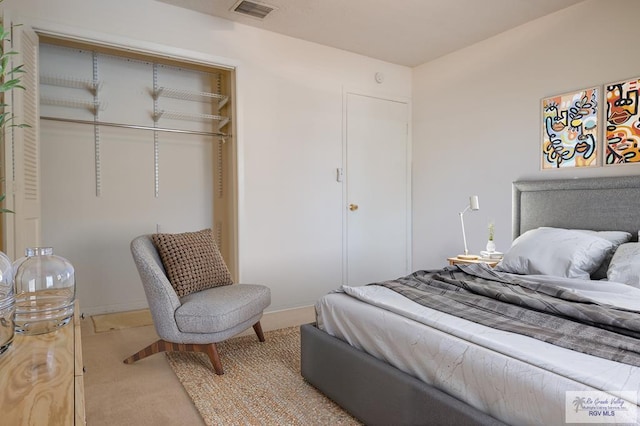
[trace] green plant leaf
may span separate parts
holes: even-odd
[[[20,73],[24,73],[26,72],[23,68],[24,65],[22,64],[15,67],[10,71],[7,73],[11,74]]]
[[[1,84],[0,85],[0,92],[7,92],[5,91],[11,90],[15,88],[19,88],[24,89],[24,87],[20,86],[20,79],[16,78],[15,79],[11,79]]]

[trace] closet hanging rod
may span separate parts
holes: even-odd
[[[71,123],[83,124],[104,126],[124,128],[133,129],[165,132],[186,134],[206,136],[210,136],[227,138],[230,136],[225,133],[188,130],[178,129],[164,128],[148,126],[124,124],[107,122],[88,120],[84,120],[60,118],[55,117],[41,116],[40,119],[53,121],[57,121]]]

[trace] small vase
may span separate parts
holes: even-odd
[[[4,353],[10,346],[14,337],[14,323],[15,301],[13,285],[13,270],[11,262],[7,255],[0,251],[0,354]]]
[[[25,257],[16,260],[13,265],[15,273],[15,297],[16,301],[15,320],[15,331],[20,334],[33,335],[48,333],[57,329],[69,323],[73,315],[75,295],[75,278],[73,266],[64,258],[53,254],[53,249],[49,247],[39,247],[35,248],[26,248]]]
[[[494,241],[493,240],[489,240],[486,245],[486,251],[490,253],[492,253],[496,251],[496,246]]]

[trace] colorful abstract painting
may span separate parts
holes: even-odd
[[[575,167],[597,166],[598,114],[599,88],[592,88],[543,99],[542,104],[543,117],[542,164],[542,169],[553,169]]]
[[[606,88],[606,95],[607,109],[606,114],[605,165],[633,163],[640,163],[640,119],[638,103],[639,101],[638,92],[640,84],[640,77],[630,80],[608,84]]]

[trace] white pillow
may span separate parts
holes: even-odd
[[[609,281],[612,281],[626,284],[640,288],[640,243],[627,243],[619,246],[614,254],[609,266],[607,277]]]
[[[592,235],[598,236],[612,242],[617,246],[623,243],[629,242],[632,236],[631,233],[623,231],[604,231],[582,230],[576,230],[578,231]]]
[[[618,246],[622,244],[630,241],[632,236],[631,233],[622,231],[604,231],[578,230],[580,231],[601,237],[610,241],[614,244],[605,257],[600,265],[591,275],[591,280],[607,279],[607,271],[613,255]]]
[[[526,232],[514,240],[511,247],[496,268],[500,271],[518,274],[545,275],[573,278],[589,279],[591,274],[598,268],[614,244],[608,240],[592,234],[579,231],[555,228],[538,228]]]

